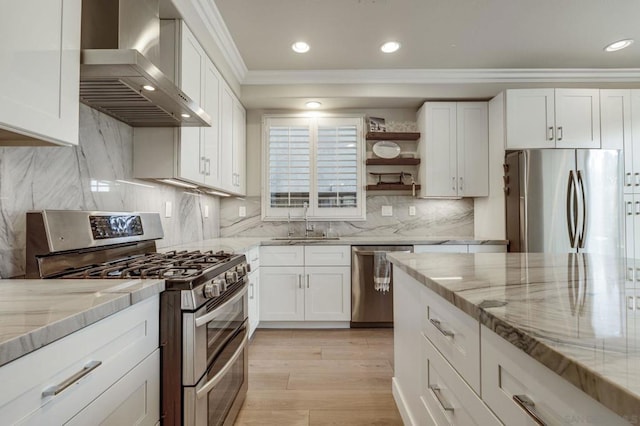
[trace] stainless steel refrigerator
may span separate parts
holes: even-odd
[[[509,251],[561,253],[576,252],[597,253],[611,255],[623,255],[624,231],[623,203],[622,198],[623,160],[621,150],[540,149],[508,152],[505,157],[504,174],[506,202],[506,234],[510,244]]]

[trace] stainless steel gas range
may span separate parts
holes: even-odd
[[[149,278],[165,279],[166,291],[161,294],[160,322],[162,425],[232,425],[245,397],[248,384],[247,274],[249,268],[244,255],[221,252],[177,251],[157,253],[155,240],[164,237],[158,213],[136,213],[46,210],[27,213],[27,277],[50,278],[102,278],[106,279]]]

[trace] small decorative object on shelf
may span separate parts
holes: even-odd
[[[369,131],[372,132],[386,132],[385,118],[373,117],[369,117],[368,119],[369,127]]]
[[[391,141],[383,140],[375,143],[372,148],[373,153],[378,157],[384,159],[392,159],[398,157],[400,154],[401,150],[400,146],[396,143]]]
[[[373,176],[377,177],[377,183],[374,185],[367,185],[367,190],[412,190],[412,196],[416,196],[416,189],[420,189],[420,185],[417,185],[411,173],[402,171],[398,172],[368,172]],[[409,184],[405,183],[408,179]],[[389,178],[385,181],[385,177]],[[392,178],[396,176],[396,180]]]

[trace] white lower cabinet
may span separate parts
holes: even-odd
[[[260,321],[349,321],[351,316],[351,300],[350,246],[269,246],[261,248],[260,289]]]
[[[501,423],[473,390],[451,366],[447,360],[425,336],[422,340],[422,366],[421,376],[422,382],[420,398],[437,425],[500,425]]]
[[[260,304],[260,270],[259,247],[253,247],[245,253],[247,262],[250,268],[250,272],[248,275],[248,309],[249,331],[249,337],[251,337],[258,326],[260,316],[259,312]]]
[[[592,425],[629,425],[627,421],[600,404],[548,369],[487,328],[482,325],[481,329],[482,365],[482,398],[505,425],[536,425],[536,416],[544,424],[569,424]]]
[[[78,424],[96,424],[101,419],[116,422],[111,424],[132,424],[127,421],[118,423],[119,419],[136,419],[137,424],[156,424],[159,420],[159,366],[158,361],[159,329],[159,296],[154,296],[26,355],[0,368],[0,416],[3,424],[28,424],[32,425],[73,423]],[[142,407],[130,403],[130,399],[144,402]]]

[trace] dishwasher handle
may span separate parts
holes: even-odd
[[[409,253],[413,253],[413,246],[362,246],[360,247],[356,246],[352,246],[352,254],[360,256],[372,256],[376,253],[385,252]]]
[[[386,252],[392,253],[390,252],[397,253],[411,253],[414,251],[410,250],[374,250],[376,251],[370,250],[372,251],[360,251],[356,252],[357,255],[366,256],[372,256],[376,253],[381,253],[379,252],[388,253]]]

